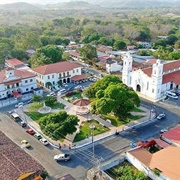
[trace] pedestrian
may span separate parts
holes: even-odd
[[[61,149],[61,146],[59,142],[59,149]]]

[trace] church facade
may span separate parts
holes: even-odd
[[[155,102],[164,98],[166,94],[166,91],[172,90],[176,89],[176,90],[180,89],[180,60],[169,62],[166,63],[158,59],[156,61],[151,67],[148,67],[133,69],[133,60],[130,54],[128,52],[124,58],[123,64],[122,79],[123,83],[130,87],[131,87],[141,96],[154,102]]]

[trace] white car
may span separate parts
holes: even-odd
[[[157,118],[159,120],[163,119],[163,117],[164,119],[166,115],[163,113],[162,113],[158,115]]]
[[[169,130],[167,129],[161,129],[160,132],[161,133],[167,132]]]
[[[43,138],[39,140],[42,144],[46,146],[47,145],[50,143],[44,138]]]
[[[60,155],[55,155],[54,158],[54,160],[58,162],[59,161],[66,161],[70,160],[70,155],[68,154],[58,154]]]
[[[19,108],[23,107],[24,103],[22,102],[21,102],[17,104],[16,103],[15,108]]]
[[[77,86],[73,88],[77,90],[79,89],[82,89],[82,86],[80,85]]]

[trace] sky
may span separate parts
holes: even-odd
[[[31,3],[36,4],[53,4],[57,3],[71,1],[69,0],[0,0],[0,4],[14,3],[19,2],[23,2],[30,3],[33,4]]]

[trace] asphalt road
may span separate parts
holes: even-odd
[[[30,135],[26,133],[22,127],[7,116],[3,114],[0,114],[0,130],[4,133],[17,144],[20,146],[20,141],[25,138],[32,145],[32,149],[23,149],[43,165],[54,178],[60,177],[66,174],[71,174],[75,178],[79,180],[84,180],[86,175],[86,171],[97,163],[100,159],[102,163],[118,155],[123,152],[129,148],[129,143],[133,141],[134,142],[141,140],[146,140],[152,137],[159,137],[159,131],[163,128],[169,128],[174,126],[178,123],[180,118],[177,114],[179,114],[179,108],[168,104],[154,104],[157,113],[166,112],[166,118],[161,120],[157,120],[146,126],[136,128],[130,131],[124,132],[116,136],[111,137],[95,143],[94,146],[94,157],[92,152],[93,152],[92,144],[77,150],[72,150],[69,152],[72,156],[72,160],[68,162],[57,163],[53,160],[53,156],[61,152],[60,151],[50,146],[46,147],[41,144],[40,142]],[[143,105],[151,108],[152,104],[147,102],[143,102]]]

